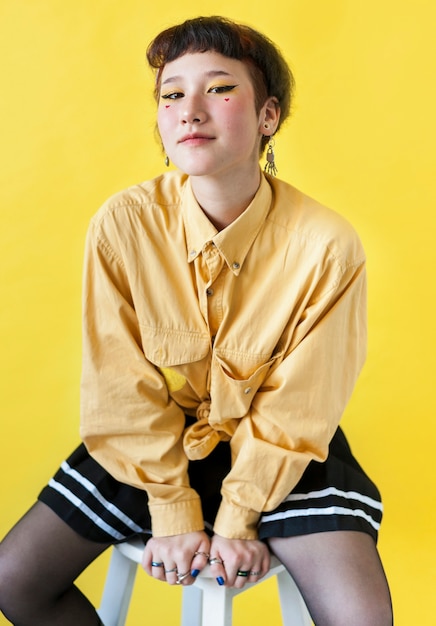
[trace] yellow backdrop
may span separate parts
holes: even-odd
[[[434,441],[436,434],[434,355],[435,349],[435,125],[436,98],[434,70],[436,5],[430,0],[330,0],[277,0],[272,4],[240,0],[152,3],[141,0],[110,1],[106,0],[0,0],[1,81],[0,130],[2,148],[0,169],[1,219],[1,422],[0,451],[1,499],[0,535],[33,503],[39,489],[78,440],[78,394],[80,370],[80,291],[83,241],[89,218],[111,193],[159,173],[164,163],[153,133],[154,105],[151,96],[152,80],[143,60],[147,42],[162,28],[187,17],[218,12],[258,27],[279,43],[295,72],[298,87],[294,117],[276,140],[279,175],[347,216],[359,230],[369,255],[370,355],[343,422],[356,454],[380,485],[385,501],[385,518],[379,546],[392,588],[398,626],[424,626],[434,623],[435,501]],[[178,623],[180,593],[142,575],[138,579],[128,625]],[[235,626],[280,624],[273,587],[268,581],[257,597],[237,599]],[[94,602],[98,602],[107,561],[104,555],[79,581]]]

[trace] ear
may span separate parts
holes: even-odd
[[[272,136],[276,132],[280,117],[280,107],[278,101],[276,97],[269,97],[261,109],[259,118],[260,122],[260,132],[265,136]]]

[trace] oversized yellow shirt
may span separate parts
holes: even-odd
[[[92,220],[87,239],[84,281],[84,339],[81,412],[81,435],[92,456],[118,480],[147,490],[154,536],[173,535],[203,529],[200,496],[190,487],[187,472],[188,460],[206,457],[220,439],[231,441],[232,467],[222,485],[222,500],[213,531],[225,537],[255,539],[260,513],[275,508],[296,484],[311,459],[323,460],[363,363],[366,350],[366,289],[364,249],[348,221],[281,181],[264,175],[254,201],[238,219],[219,233],[209,221],[195,200],[188,177],[173,171],[153,180],[133,187],[109,199]],[[185,430],[185,413],[198,418],[196,424]]]

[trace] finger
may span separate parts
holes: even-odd
[[[219,555],[213,555],[209,560],[210,569],[212,574],[215,578],[218,584],[221,586],[225,584],[227,579],[225,566],[224,562]]]
[[[152,569],[151,565],[152,557],[151,552],[147,544],[142,555],[141,565],[148,575],[152,576]]]
[[[166,567],[164,571],[166,578],[167,582],[172,585],[188,585],[193,584],[195,579],[191,576],[191,563],[186,559],[179,560],[170,567]]]
[[[166,580],[164,572],[164,560],[161,556],[158,549],[153,544],[153,538],[147,542],[143,554],[141,564],[143,568],[147,573],[149,575],[158,580],[164,581]]]
[[[254,566],[249,570],[248,582],[255,582],[259,580],[264,576],[264,572],[261,566]]]
[[[250,576],[251,568],[244,565],[238,568],[236,574],[233,585],[234,587],[239,589],[243,587],[249,580]]]
[[[191,577],[196,578],[204,567],[206,566],[209,560],[210,556],[209,552],[199,550],[195,552],[191,564]]]
[[[165,566],[163,562],[163,561],[157,559],[151,561],[150,564],[151,576],[156,579],[158,580],[165,581],[165,577],[164,570]]]
[[[262,570],[262,574],[261,577],[265,576],[269,571],[270,570],[271,562],[271,555],[268,549],[264,554],[261,564],[261,566],[262,567],[258,568]]]
[[[265,557],[261,559],[263,560],[258,560],[253,563],[249,572],[248,582],[255,582],[261,579],[269,570],[270,559],[269,554]]]
[[[187,571],[179,571],[177,575],[177,579],[176,584],[184,586],[192,584],[194,581],[193,577],[191,576],[191,572],[189,568]]]
[[[177,584],[179,570],[175,562],[167,561],[167,562],[163,571],[164,579],[168,584],[173,585]]]
[[[210,557],[210,539],[206,536],[198,545],[196,550],[194,553],[191,565],[192,571],[199,570],[203,569],[208,562]]]

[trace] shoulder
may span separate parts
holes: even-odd
[[[91,226],[96,227],[100,226],[105,222],[111,221],[122,222],[126,220],[130,222],[135,215],[145,217],[147,213],[152,214],[159,212],[165,213],[168,209],[179,205],[187,177],[182,173],[175,171],[171,171],[150,180],[132,186],[124,190],[114,194],[106,200],[91,220]]]
[[[285,229],[290,233],[292,241],[299,240],[301,244],[316,246],[326,250],[332,255],[346,264],[358,264],[364,262],[365,254],[361,241],[355,229],[345,217],[334,210],[326,206],[289,184],[279,179],[268,177],[273,193],[273,203],[268,218],[277,227]]]

